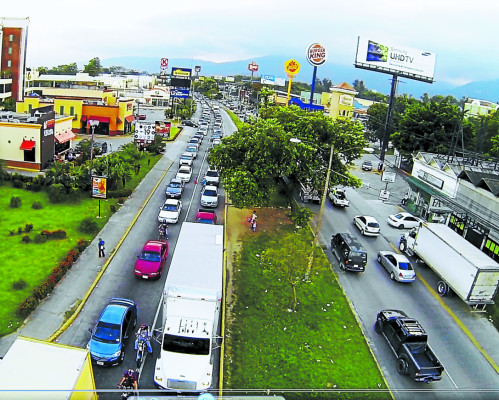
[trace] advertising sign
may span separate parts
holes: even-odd
[[[248,64],[248,70],[254,72],[258,71],[259,67],[257,63],[254,61]]]
[[[155,121],[155,134],[160,135],[165,138],[169,138],[170,135],[171,123],[170,121]]]
[[[276,78],[275,76],[267,75],[261,75],[261,84],[273,85],[278,86],[284,86],[285,84],[285,79],[281,78]]]
[[[346,106],[353,106],[354,102],[354,100],[353,96],[347,95],[340,95],[339,100],[339,104]]]
[[[190,78],[192,74],[192,69],[184,68],[172,67],[171,76],[179,77]]]
[[[219,75],[215,75],[212,77],[216,80],[223,80],[223,77]]]
[[[175,98],[188,98],[190,92],[188,88],[171,88],[170,91],[170,97]]]
[[[142,122],[140,123],[136,123],[134,138],[134,142],[139,143],[153,143],[154,139],[156,128],[155,124]]]
[[[292,78],[299,73],[300,68],[301,66],[296,60],[292,59],[289,60],[284,63],[284,69],[288,77]]]
[[[225,81],[228,82],[234,82],[234,77],[232,76],[227,76],[226,78],[225,76]]]
[[[160,66],[160,70],[162,73],[166,72],[168,65],[168,58],[161,58]]]
[[[99,198],[106,198],[107,196],[107,178],[98,176],[92,176],[92,197]]]
[[[309,46],[306,51],[306,57],[309,63],[313,66],[319,66],[323,65],[326,61],[327,59],[327,55],[326,51],[324,47],[318,43],[314,43],[310,45]]]
[[[403,46],[395,45],[385,42],[372,40],[360,37],[358,39],[357,51],[355,63],[356,67],[385,73],[394,74],[411,79],[423,81],[431,83],[433,82],[436,57],[435,53]]]
[[[43,129],[42,127],[43,132],[43,136],[49,136],[54,135],[54,133],[55,119],[50,119],[43,122]]]
[[[201,66],[195,66],[195,72],[198,73],[201,71]]]

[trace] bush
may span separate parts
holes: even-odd
[[[12,289],[15,290],[23,290],[25,287],[26,289],[27,283],[22,279],[20,279],[12,283]]]
[[[117,204],[122,205],[124,204],[125,200],[123,197],[119,197],[117,201]]]
[[[34,311],[37,306],[39,302],[34,296],[30,296],[22,302],[16,311],[16,314],[20,317],[25,318],[30,315],[32,311]]]
[[[16,234],[15,230],[10,230],[9,233],[10,236],[14,236]]]
[[[13,183],[13,187],[16,188],[21,188],[21,190],[24,186],[24,183],[20,180],[16,179],[11,183]]]
[[[10,207],[13,208],[20,208],[22,205],[22,201],[20,197],[17,197],[15,196],[10,199]]]
[[[114,214],[117,210],[116,207],[116,205],[110,205],[110,212]]]
[[[311,210],[305,207],[301,207],[298,205],[292,205],[292,208],[290,213],[289,216],[295,225],[302,227],[306,226],[309,222],[312,217],[313,214]]]
[[[41,191],[42,185],[41,187],[41,183],[37,182],[27,182],[25,186],[26,190],[33,191],[33,192],[37,192]]]
[[[50,202],[54,203],[58,203],[62,202],[67,199],[67,194],[65,186],[62,184],[53,184],[51,185],[50,185],[47,191]]]
[[[18,234],[22,234],[24,230],[23,229],[22,227],[18,227]]]
[[[31,238],[27,235],[26,235],[22,237],[21,241],[24,243],[29,243],[31,242]]]
[[[28,233],[31,232],[33,229],[33,224],[26,224],[25,227],[24,231]]]
[[[117,198],[128,197],[132,194],[132,190],[128,188],[123,188],[121,189],[110,191],[107,192],[107,197],[110,198]]]
[[[96,232],[98,229],[98,225],[96,221],[95,221],[93,217],[88,217],[84,219],[83,219],[80,224],[78,228],[81,232],[90,234]]]
[[[76,245],[76,251],[77,249],[79,253],[82,253],[89,244],[90,242],[84,239],[79,239]]]
[[[43,230],[41,233],[41,235],[45,236],[46,238],[51,240],[53,239],[57,240],[58,239],[65,239],[67,235],[67,233],[63,230],[59,230],[53,231]]]
[[[34,243],[36,243],[38,244],[46,242],[47,238],[46,236],[41,234],[36,234],[34,238]]]
[[[42,203],[39,201],[34,201],[32,205],[32,208],[35,209],[42,209],[43,207]]]

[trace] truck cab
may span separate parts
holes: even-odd
[[[382,334],[388,343],[391,349],[397,358],[397,372],[402,375],[409,375],[414,381],[429,383],[433,381],[441,380],[444,368],[428,344],[428,335],[421,325],[416,319],[410,318],[401,310],[381,310],[377,316],[375,324],[375,330],[378,334]]]

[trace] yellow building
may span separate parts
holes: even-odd
[[[0,399],[73,400],[98,400],[94,381],[91,362],[88,350],[43,341],[20,336],[14,342],[0,363]]]
[[[329,109],[329,115],[332,119],[341,118],[346,118],[351,119],[354,115],[354,101],[355,97],[358,93],[346,82],[334,86],[330,89],[329,98],[327,102],[323,92],[323,96],[320,101]]]

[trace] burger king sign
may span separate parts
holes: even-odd
[[[306,53],[306,57],[310,64],[314,66],[314,67],[323,65],[326,61],[327,59],[327,55],[326,51],[324,47],[318,43],[312,43],[307,49]]]

